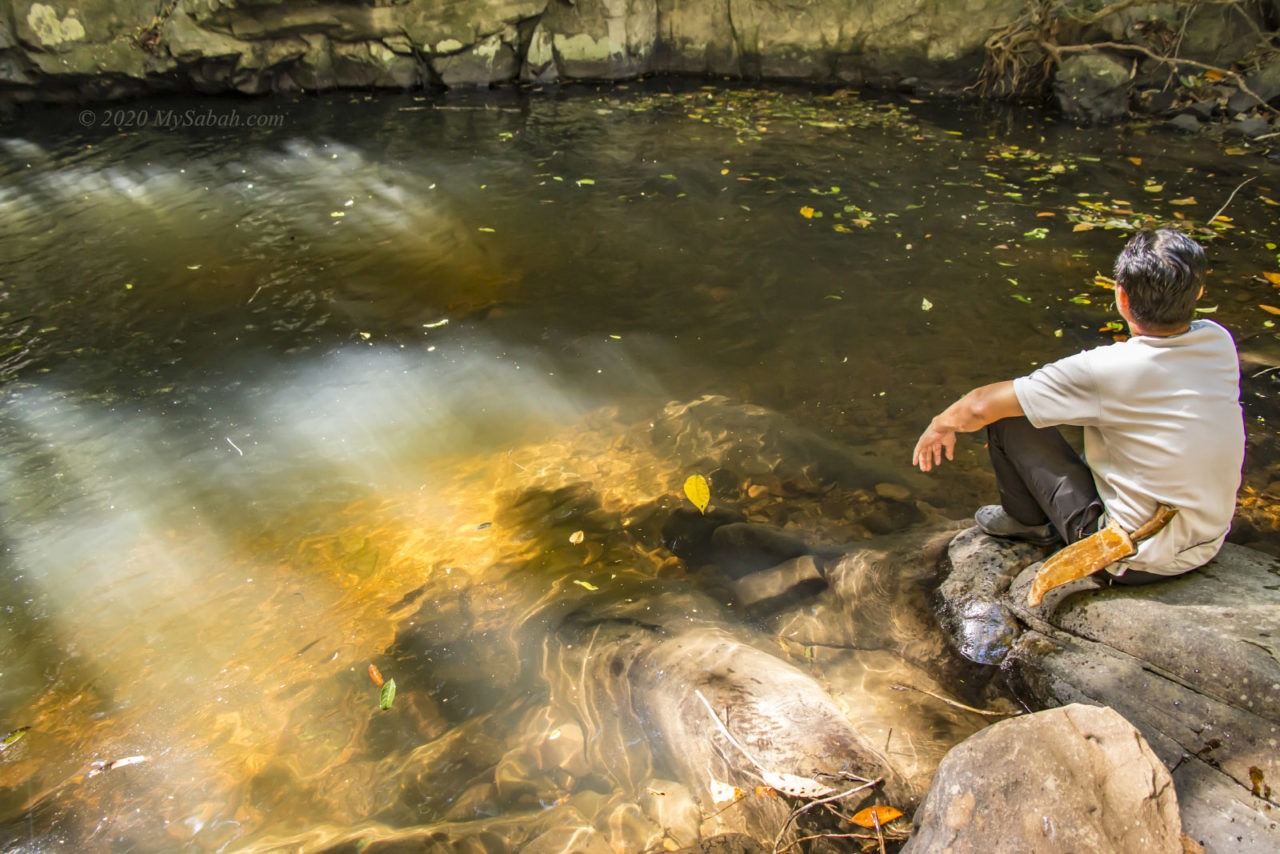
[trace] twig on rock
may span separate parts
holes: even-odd
[[[1014,716],[1021,713],[1010,713],[985,710],[962,704],[925,689],[913,686],[899,684],[890,687],[894,690],[913,690],[927,695],[956,708],[985,716],[1002,717]]]
[[[778,847],[784,834],[793,821],[805,812],[817,806],[828,804],[877,785],[882,782],[884,778],[877,778],[876,780],[866,781],[860,785],[840,793],[821,799],[813,800],[806,804],[793,809],[780,829],[775,840],[773,848],[774,854],[780,854]]]
[[[817,839],[847,838],[850,839],[863,839],[868,840],[876,837],[862,833],[832,834],[817,834],[798,838],[789,844],[784,848],[776,850],[775,854],[784,854],[792,848],[800,843]]]

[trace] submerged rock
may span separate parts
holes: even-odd
[[[915,819],[915,830],[903,853],[1008,854],[1074,854],[1082,851],[1121,854],[1183,854],[1178,804],[1168,771],[1133,726],[1113,710],[1078,704],[996,723],[971,737],[947,754]]]

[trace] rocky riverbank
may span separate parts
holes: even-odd
[[[1113,121],[1135,111],[1166,117],[1182,130],[1194,130],[1213,117],[1231,121],[1230,128],[1252,138],[1271,133],[1276,112],[1265,103],[1280,95],[1280,66],[1269,58],[1280,6],[1273,2],[1163,4],[1128,0],[1085,13],[1064,2],[900,0],[817,0],[801,4],[738,0],[716,5],[690,0],[480,0],[442,5],[428,0],[329,0],[315,4],[268,0],[18,0],[0,5],[0,101],[86,101],[178,92],[254,94],[351,88],[414,89],[618,80],[665,74],[781,81],[1051,99],[1069,116],[1082,121]]]

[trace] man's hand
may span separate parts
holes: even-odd
[[[1000,419],[1025,415],[1014,392],[1012,381],[1003,381],[974,389],[934,418],[917,443],[912,458],[912,465],[919,467],[922,472],[928,472],[942,461],[944,452],[947,460],[953,460],[957,432],[972,432]]]
[[[916,445],[912,458],[912,465],[919,467],[922,472],[929,472],[936,465],[941,463],[944,452],[947,460],[954,460],[954,449],[956,441],[956,432],[940,429],[935,426],[936,420],[922,435]]]

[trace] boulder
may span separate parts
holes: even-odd
[[[1055,76],[1053,86],[1060,109],[1070,118],[1088,123],[1104,123],[1117,120],[1125,116],[1128,110],[1128,88],[1130,77],[1129,67],[1102,52],[1074,55],[1062,63]]]
[[[1193,115],[1189,113],[1183,113],[1172,118],[1164,125],[1170,129],[1185,133],[1197,133],[1201,131],[1203,126],[1201,121]]]
[[[1280,774],[1275,745],[1280,735],[1280,566],[1274,558],[1228,543],[1214,560],[1196,571],[1146,587],[1109,586],[1104,573],[1053,590],[1036,610],[1026,607],[1026,597],[1039,562],[1025,567],[998,602],[1028,630],[1017,637],[1000,667],[1018,699],[1033,709],[1079,703],[1110,706],[1131,722],[1173,773],[1187,832],[1209,852],[1235,850],[1280,850],[1280,833],[1272,817],[1276,805],[1268,787]],[[956,571],[992,575],[978,587],[994,589],[1008,576],[1008,566],[1023,559],[999,553],[1014,550],[988,538],[984,543],[969,532],[970,549],[949,552]],[[970,625],[963,619],[948,623],[957,646],[987,631],[985,624]]]
[[[1136,729],[1115,711],[1083,705],[1070,706],[1003,721],[976,733],[947,754],[914,821],[915,830],[903,854],[947,851],[953,854],[997,854],[1034,851],[1038,854],[1093,852],[1183,854],[1179,810],[1170,775]]]
[[[1232,113],[1241,113],[1258,106],[1260,102],[1270,102],[1280,96],[1280,61],[1272,60],[1245,77],[1245,84],[1251,92],[1238,91],[1228,99],[1228,111]]]

